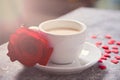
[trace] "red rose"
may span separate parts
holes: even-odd
[[[11,35],[8,46],[8,54],[6,54],[10,57],[11,61],[13,61],[17,60],[21,63],[26,66],[33,66],[37,63],[39,63],[41,65],[46,65],[50,57],[52,52],[52,48],[49,44],[47,39],[41,34],[32,30],[22,27],[18,29],[15,33]]]

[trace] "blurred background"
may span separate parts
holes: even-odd
[[[57,18],[65,14],[69,13],[69,12],[78,8],[85,7],[90,7],[99,9],[112,10],[119,10],[120,8],[120,0],[0,0],[0,45],[8,41],[9,37],[13,32],[23,24],[27,26],[37,25],[46,20],[53,19]]]

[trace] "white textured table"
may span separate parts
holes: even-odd
[[[74,74],[68,75],[55,75],[46,73],[42,71],[37,68],[33,67],[31,68],[27,68],[23,67],[20,63],[16,62],[12,63],[6,55],[7,51],[7,43],[0,46],[0,80],[120,80],[120,63],[116,65],[111,64],[110,62],[106,62],[106,66],[108,66],[109,67],[105,70],[102,70],[98,69],[97,64],[90,68],[86,70],[81,73]],[[64,19],[73,19],[84,22],[88,27],[88,31],[89,35],[92,34],[96,33],[99,34],[104,34],[109,33],[113,35],[115,39],[116,39],[120,40],[120,11],[111,11],[99,10],[88,8],[79,8],[74,11],[67,14],[59,18]],[[90,38],[86,39],[90,42],[92,42]]]

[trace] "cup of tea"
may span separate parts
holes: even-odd
[[[77,57],[78,59],[78,57],[81,52],[83,45],[85,41],[86,35],[86,25],[84,23],[74,20],[60,19],[56,19],[54,20],[49,20],[44,22],[39,25],[39,30],[46,35],[46,36],[50,43],[53,48],[53,51],[51,56],[50,59],[51,62],[57,64],[69,64],[73,62]]]

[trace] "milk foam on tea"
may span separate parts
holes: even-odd
[[[52,28],[54,29],[50,29],[46,30],[48,33],[60,35],[67,35],[76,34],[80,32],[80,30],[69,28]]]

